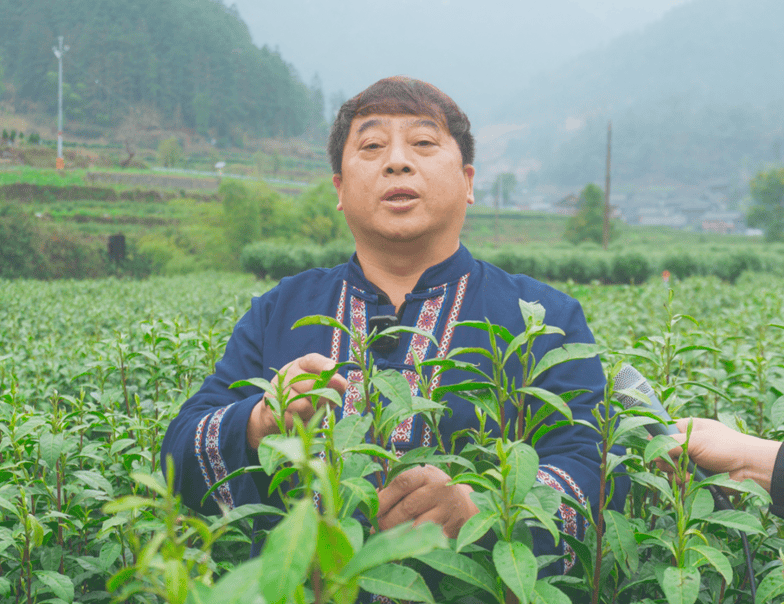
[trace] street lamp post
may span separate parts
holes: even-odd
[[[62,150],[62,131],[63,127],[62,120],[62,56],[69,50],[69,46],[63,44],[64,37],[58,35],[59,47],[52,47],[54,54],[58,60],[58,128],[57,151],[56,168],[60,170],[64,169],[64,160]]]

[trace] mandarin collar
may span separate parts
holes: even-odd
[[[461,243],[457,251],[447,259],[425,270],[411,293],[423,293],[457,281],[466,274],[472,271],[474,261],[473,257],[466,247]],[[358,261],[355,251],[348,264],[348,278],[349,284],[367,293],[375,292],[377,288],[366,278]]]

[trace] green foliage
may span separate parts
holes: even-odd
[[[233,180],[227,179],[222,182],[219,190],[222,200],[226,238],[235,256],[239,257],[241,251],[246,245],[263,238],[277,237],[284,238],[297,233],[298,227],[297,222],[294,218],[293,206],[289,200],[283,198],[264,183]]]
[[[323,245],[334,240],[351,240],[351,234],[343,216],[336,208],[338,201],[337,195],[331,179],[325,179],[306,190],[297,200],[297,206],[301,228],[301,233],[306,239],[319,245]]]
[[[24,3],[2,0],[0,7],[0,53],[5,59],[6,81],[15,87],[14,101],[18,110],[31,102],[56,110],[56,77],[46,79],[53,66],[51,47],[59,34],[72,49],[64,64],[65,113],[73,118],[110,125],[119,123],[138,108],[149,108],[161,114],[164,128],[189,128],[226,139],[244,131],[270,136],[295,136],[303,133],[312,119],[314,101],[310,91],[280,54],[267,47],[255,47],[249,32],[236,9],[212,0],[174,0],[164,3],[146,0],[123,4],[117,11],[83,0],[64,6],[52,6],[45,0],[32,0]]]
[[[250,272],[260,277],[267,277],[278,280],[284,277],[294,275],[309,269],[319,267],[330,268],[348,261],[354,249],[352,243],[340,241],[333,242],[325,246],[294,246],[273,241],[263,241],[248,245],[242,251],[240,262],[243,270]]]
[[[493,182],[490,192],[493,197],[493,204],[496,200],[500,200],[500,205],[509,205],[509,200],[514,190],[517,185],[517,181],[515,175],[507,172],[499,174]]]
[[[775,168],[765,172],[759,172],[752,180],[750,184],[751,196],[755,203],[749,210],[747,221],[750,226],[764,229],[766,241],[779,241],[784,240],[784,168]]]
[[[9,278],[30,278],[41,279],[64,278],[91,278],[108,275],[111,271],[107,264],[105,254],[101,248],[68,230],[43,226],[33,217],[11,206],[0,206],[0,277]]]
[[[322,428],[321,417],[266,450],[282,452],[275,471],[297,471],[304,492],[283,490],[289,528],[270,533],[263,557],[246,563],[252,517],[281,511],[247,505],[214,520],[187,513],[160,478],[160,441],[170,418],[213,369],[239,316],[247,309],[251,293],[270,286],[245,277],[211,273],[166,279],[38,282],[0,280],[0,423],[4,453],[0,459],[0,601],[109,602],[113,595],[131,602],[249,602],[260,592],[308,599],[315,571],[321,573],[321,602],[354,602],[358,587],[395,598],[425,602],[505,602],[507,589],[531,602],[617,602],[716,602],[752,604],[737,529],[749,533],[758,588],[757,602],[777,602],[784,593],[780,552],[784,524],[766,511],[766,498],[753,484],[736,484],[738,512],[716,511],[705,488],[682,475],[683,487],[669,484],[649,462],[671,445],[661,438],[649,442],[640,426],[648,419],[605,405],[597,420],[601,442],[626,444],[629,456],[623,460],[608,458],[602,474],[610,480],[614,464],[623,461],[634,480],[626,511],[593,518],[585,542],[570,542],[578,561],[570,576],[536,580],[536,566],[548,560],[533,558],[521,522],[509,540],[503,537],[511,513],[538,513],[536,524],[546,526],[562,501],[550,488],[535,483],[537,456],[527,444],[515,441],[516,421],[508,440],[442,464],[456,479],[474,484],[485,502],[496,501],[465,525],[457,540],[446,543],[435,526],[371,534],[350,518],[353,507],[373,504],[373,487],[342,508],[359,481],[347,477],[347,455],[378,456],[378,450],[357,451],[371,422],[383,438],[387,416],[378,414],[376,390],[391,400],[402,418],[423,401],[404,397],[409,383],[397,384],[394,372],[364,370],[370,381],[371,411],[347,424],[346,420]],[[660,398],[675,416],[715,415],[736,429],[781,440],[782,394],[784,285],[779,278],[745,272],[732,287],[714,277],[694,277],[674,283],[675,297],[655,281],[638,287],[566,286],[579,298],[597,338],[610,379],[618,361],[632,362],[651,380]],[[502,385],[502,361],[527,350],[510,346],[502,336],[486,352],[498,361],[499,372],[475,380]],[[424,564],[448,576],[429,588],[417,578]],[[305,454],[307,442],[326,451],[329,463]],[[528,304],[532,335],[546,319]],[[389,462],[393,473],[419,461],[414,456]],[[306,490],[321,492],[324,512],[316,513]],[[481,414],[501,414],[497,395],[481,408]],[[495,547],[480,539],[488,529],[502,533]],[[503,396],[521,396],[525,383],[497,391]],[[297,329],[329,329],[318,318]],[[438,363],[458,369],[459,355]],[[286,394],[276,393],[279,409]],[[456,329],[484,329],[477,324]]]
[[[581,193],[577,214],[569,218],[564,236],[566,240],[574,244],[586,241],[603,244],[604,214],[604,193],[600,187],[592,183],[585,187]],[[615,228],[611,221],[610,226],[610,241],[615,235]]]
[[[183,150],[176,136],[160,142],[158,148],[158,157],[161,164],[166,167],[173,167],[178,164],[182,156]]]
[[[632,252],[632,253],[618,255],[613,260],[611,266],[611,281],[614,283],[643,283],[651,276],[652,270],[649,261],[641,254]]]

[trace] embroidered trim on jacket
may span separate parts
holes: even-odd
[[[577,531],[576,512],[570,507],[562,503],[559,507],[559,513],[561,517],[564,532],[576,538],[577,538]],[[550,469],[553,466],[543,466],[538,469],[536,480],[541,483],[551,487],[557,491],[562,493],[566,493],[565,489],[557,479],[549,473],[544,471],[542,467]],[[574,551],[568,544],[564,542],[564,553],[568,556],[564,561],[564,573],[568,573],[574,565],[576,560],[576,555]]]
[[[212,415],[206,415],[198,424],[195,435],[195,452],[207,489],[211,488],[215,482],[220,481],[228,475],[227,468],[220,452],[220,428],[222,419],[227,411],[233,404],[216,410]],[[228,483],[224,483],[212,495],[216,502],[224,504],[231,509],[235,507]],[[205,459],[205,453],[214,477],[215,481],[211,480]],[[207,424],[206,435],[202,444],[205,424]]]

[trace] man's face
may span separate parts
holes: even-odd
[[[343,151],[342,174],[332,176],[339,198],[338,209],[343,212],[360,250],[363,246],[388,248],[388,243],[422,243],[422,249],[453,251],[457,248],[467,206],[473,203],[473,166],[464,166],[458,144],[443,124],[427,116],[373,114],[354,119]]]

